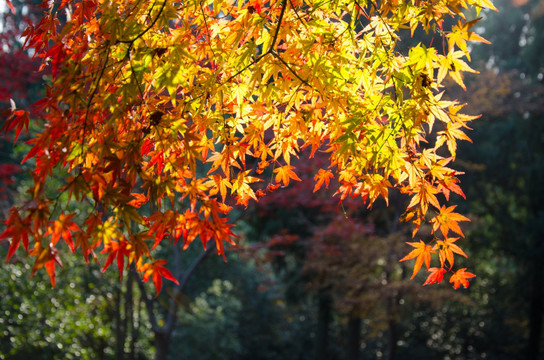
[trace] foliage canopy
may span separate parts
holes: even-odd
[[[206,248],[211,240],[223,257],[226,243],[233,243],[235,236],[227,219],[234,203],[244,205],[300,178],[291,162],[304,148],[328,154],[328,164],[317,171],[315,191],[336,179],[338,198],[358,197],[370,207],[380,196],[387,202],[389,189],[396,188],[411,197],[402,220],[414,222],[414,237],[421,223],[432,223],[433,240],[410,243],[414,248],[403,260],[415,258],[414,276],[423,264],[431,272],[425,284],[440,282],[445,272],[452,271],[455,287],[468,284],[469,272],[454,273],[454,255],[465,255],[450,234],[463,235],[457,223],[468,219],[441,204],[453,192],[463,196],[456,171],[447,166],[456,156],[457,140],[469,140],[464,131],[475,117],[462,114],[458,102],[443,100],[443,80],[449,76],[463,88],[462,72],[473,71],[463,59],[469,59],[467,41],[486,41],[470,30],[478,20],[466,20],[465,10],[495,9],[489,0],[332,1],[316,0],[241,1],[235,0],[140,1],[128,0],[67,0],[43,2],[44,15],[39,23],[29,25],[24,34],[25,48],[34,52],[52,72],[44,98],[34,105],[34,114],[44,122],[43,130],[29,141],[32,147],[23,161],[34,160],[33,183],[27,202],[12,210],[1,238],[10,239],[9,260],[21,243],[35,260],[33,273],[44,266],[55,284],[55,264],[61,264],[57,248],[62,239],[74,252],[79,248],[87,260],[98,249],[108,255],[104,268],[116,262],[120,270],[132,263],[160,290],[162,277],[175,280],[164,266],[165,261],[153,258],[150,249],[165,241],[184,241],[185,248],[198,237]],[[3,130],[16,131],[16,139],[29,122],[30,114],[13,106]],[[409,38],[418,29],[438,34],[442,42],[420,43],[403,52],[399,42]],[[62,169],[67,176],[55,199],[44,190],[54,169]],[[71,210],[69,202],[91,202],[92,210]],[[430,256],[438,256],[438,268],[430,268]],[[58,201],[62,193],[68,193],[68,203]]]

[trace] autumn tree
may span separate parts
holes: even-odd
[[[447,271],[455,287],[466,286],[472,274],[454,268],[454,255],[462,253],[452,242],[463,234],[458,223],[466,219],[441,203],[453,193],[461,194],[456,171],[447,166],[456,156],[457,140],[468,140],[465,130],[474,117],[461,114],[462,104],[443,99],[443,80],[450,77],[463,87],[462,72],[473,71],[463,59],[470,59],[466,41],[486,41],[470,30],[478,20],[464,14],[494,8],[488,0],[382,2],[299,0],[263,1],[112,1],[43,1],[44,17],[24,30],[25,47],[42,60],[42,67],[50,66],[51,76],[44,97],[33,106],[44,127],[28,141],[32,147],[23,161],[34,162],[33,184],[23,205],[12,209],[1,238],[10,240],[8,260],[21,244],[35,259],[33,273],[44,266],[55,284],[55,266],[60,263],[59,246],[62,242],[88,259],[98,251],[106,255],[104,269],[115,263],[120,271],[131,264],[160,291],[163,278],[176,282],[163,260],[154,258],[151,250],[161,243],[182,241],[186,249],[198,237],[206,248],[211,240],[219,254],[225,255],[225,243],[234,243],[235,237],[228,216],[234,204],[245,206],[274,189],[298,180],[297,170],[291,163],[303,148],[328,153],[327,164],[320,169],[316,189],[333,176],[338,182],[337,197],[342,200],[353,196],[369,207],[380,197],[387,201],[390,189],[396,188],[411,197],[403,219],[414,223],[414,235],[422,223],[431,223],[434,235],[430,243],[416,239],[404,260],[415,258],[414,276],[424,264],[431,273],[427,283],[439,282]],[[65,172],[65,181],[56,194],[68,193],[69,202],[90,202],[91,209],[74,210],[58,196],[51,198],[44,190],[54,169]],[[442,36],[442,43],[422,44],[404,50],[399,43],[416,31],[436,32]],[[29,113],[14,107],[3,128],[18,137],[29,124]],[[255,191],[257,182],[267,183],[266,191]]]

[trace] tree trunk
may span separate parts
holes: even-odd
[[[184,273],[182,269],[180,256],[178,247],[174,247],[174,265],[176,277],[180,280],[179,285],[175,287],[169,301],[168,302],[164,325],[160,326],[153,305],[156,299],[149,297],[142,279],[138,276],[136,276],[137,283],[140,289],[143,302],[144,302],[154,334],[155,352],[155,360],[166,360],[168,353],[169,344],[177,319],[177,314],[179,303],[177,299],[184,289],[191,276],[199,265],[200,265],[216,247],[210,246],[206,250],[201,253],[193,262]],[[134,266],[132,271],[135,271]]]
[[[360,317],[353,314],[349,316],[347,332],[348,332],[347,337],[348,344],[347,353],[348,355],[347,360],[359,360],[360,356],[360,341],[361,325],[362,321]]]
[[[133,285],[134,275],[135,275],[133,271],[128,271],[126,286],[125,305],[125,338],[130,334],[130,338],[128,360],[135,360],[135,342],[136,340],[134,335],[135,331],[134,316],[134,306]]]
[[[539,357],[540,351],[540,343],[542,335],[543,307],[543,303],[542,278],[540,272],[542,271],[533,271],[531,282],[532,283],[529,316],[529,333],[528,356],[528,360],[536,360],[543,358]]]
[[[329,348],[328,350],[329,336],[329,329],[331,314],[331,299],[327,294],[321,293],[318,296],[318,319],[316,335],[315,356],[315,360],[328,360],[328,356]]]
[[[125,336],[123,322],[121,314],[121,305],[123,292],[122,291],[122,284],[121,281],[117,287],[115,298],[116,303],[115,308],[115,335],[116,339],[115,344],[116,344],[115,351],[115,360],[124,360],[124,350]]]
[[[387,299],[387,305],[388,327],[388,342],[386,356],[386,360],[394,360],[397,348],[398,333],[397,328],[397,321],[398,313],[397,311],[398,295],[393,295]]]
[[[168,354],[168,350],[170,339],[171,332],[156,331],[154,332],[155,356],[155,360],[166,360]]]
[[[388,322],[389,327],[388,340],[387,356],[386,359],[389,360],[394,360],[397,347],[397,324],[396,320],[392,319],[391,318]]]

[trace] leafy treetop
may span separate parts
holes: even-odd
[[[32,147],[23,161],[35,161],[28,201],[12,210],[1,238],[10,240],[8,260],[21,244],[36,259],[33,271],[45,267],[54,285],[59,242],[67,243],[72,251],[80,250],[86,259],[98,249],[107,255],[105,268],[115,262],[120,270],[132,263],[161,290],[161,277],[173,279],[161,260],[153,258],[150,250],[165,240],[182,241],[186,247],[198,237],[205,247],[213,240],[219,254],[225,255],[225,242],[233,243],[234,235],[227,216],[235,203],[243,206],[267,193],[255,191],[255,183],[265,181],[269,192],[299,179],[291,161],[303,148],[328,153],[328,163],[317,173],[315,190],[327,185],[332,177],[338,184],[338,198],[359,198],[370,207],[380,196],[387,201],[389,188],[397,188],[411,197],[403,219],[415,223],[414,236],[421,223],[432,222],[434,231],[433,243],[413,242],[414,250],[402,260],[416,258],[414,273],[424,264],[432,272],[427,283],[439,282],[446,271],[454,272],[454,254],[465,255],[450,234],[462,235],[457,222],[467,219],[439,203],[452,192],[462,195],[456,171],[447,166],[456,156],[457,140],[469,140],[464,132],[473,117],[461,114],[462,105],[443,99],[443,79],[450,77],[463,87],[462,72],[473,71],[462,58],[469,58],[467,41],[486,41],[470,30],[477,20],[466,21],[464,10],[495,9],[489,0],[330,1],[318,0],[156,0],[65,0],[43,2],[43,19],[24,30],[25,48],[32,51],[52,72],[44,97],[33,106],[43,123],[43,130],[28,142]],[[399,41],[419,29],[440,34],[444,45],[437,48],[420,43],[403,52]],[[29,123],[29,113],[14,108],[3,128],[20,134]],[[45,187],[55,168],[66,172],[65,182],[52,197]],[[469,275],[462,268],[451,281],[466,286]],[[91,210],[73,210],[73,202],[91,202]],[[441,271],[430,269],[430,258],[437,252]],[[60,200],[65,192],[69,202]]]

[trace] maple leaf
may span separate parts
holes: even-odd
[[[326,188],[328,188],[330,180],[335,177],[334,176],[330,170],[327,170],[319,169],[318,173],[316,174],[314,178],[317,182],[313,190],[313,192],[315,192],[320,189],[323,184],[325,184]]]
[[[434,267],[427,269],[430,273],[427,278],[423,285],[429,285],[435,283],[440,283],[443,279],[445,272],[446,274],[446,269],[442,268],[444,267],[439,268]]]
[[[477,276],[469,272],[465,272],[466,268],[464,268],[457,270],[450,278],[449,282],[453,284],[453,288],[458,289],[462,284],[466,289],[469,285],[468,279],[473,278]]]
[[[276,173],[275,181],[278,183],[283,182],[283,186],[288,186],[291,178],[297,181],[301,181],[301,180],[294,171],[293,172],[294,167],[290,165],[286,165],[281,167],[274,169],[274,173]]]
[[[104,272],[113,262],[116,258],[120,277],[121,279],[123,274],[124,263],[125,257],[130,257],[131,253],[129,250],[129,245],[128,241],[124,240],[120,240],[119,242],[115,241],[110,241],[107,246],[106,245],[101,253],[107,253],[108,257],[101,272]]]
[[[31,278],[35,273],[36,271],[45,266],[46,271],[50,278],[51,283],[53,287],[56,285],[55,268],[55,263],[62,267],[62,264],[58,255],[58,253],[51,243],[48,247],[43,247],[40,243],[36,243],[34,248],[29,252],[29,255],[36,257],[31,273]]]
[[[448,174],[443,177],[443,179],[439,180],[439,185],[438,190],[443,193],[447,201],[449,201],[450,192],[453,192],[461,196],[465,199],[467,198],[459,185],[459,179],[452,175],[455,174]]]
[[[12,0],[6,0],[8,6],[13,14],[15,14],[15,9],[11,1]]]
[[[417,205],[421,208],[423,215],[427,212],[429,202],[435,207],[440,209],[440,205],[436,195],[438,191],[435,186],[430,183],[424,179],[421,179],[420,186],[415,189],[415,194],[412,198],[407,208],[411,208]]]
[[[165,260],[156,260],[151,263],[147,263],[141,266],[138,270],[143,273],[143,281],[146,282],[151,278],[152,278],[156,292],[156,296],[158,296],[161,290],[162,286],[162,279],[163,277],[173,282],[179,286],[179,283],[168,269],[164,265],[168,262]]]
[[[211,176],[211,180],[214,184],[214,188],[210,191],[210,195],[214,195],[219,191],[220,194],[223,202],[225,201],[227,194],[227,189],[231,189],[232,185],[228,177],[224,177],[219,174],[214,174],[212,175]]]
[[[454,232],[464,237],[464,235],[458,223],[458,222],[463,221],[471,221],[468,218],[460,214],[452,212],[456,207],[456,205],[451,206],[446,208],[444,205],[440,208],[440,213],[436,216],[431,219],[431,222],[433,225],[432,229],[433,233],[440,228],[440,230],[444,237],[447,237],[448,233],[450,229]]]
[[[136,193],[131,193],[131,196],[135,198],[126,204],[129,205],[135,208],[139,208],[144,204],[148,202],[148,198],[145,195]]]
[[[470,56],[469,52],[467,48],[467,41],[481,42],[484,43],[489,44],[491,43],[476,33],[468,30],[471,28],[479,21],[482,19],[477,17],[476,19],[466,22],[459,21],[456,25],[452,27],[452,31],[445,36],[448,38],[448,47],[450,51],[452,50],[455,45],[466,54],[468,60],[470,61]]]
[[[97,257],[93,251],[94,249],[93,244],[90,243],[89,240],[88,236],[84,233],[83,232],[79,232],[75,234],[75,247],[77,248],[81,248],[84,258],[87,264],[89,264],[89,254],[90,254],[95,258]]]
[[[19,137],[24,128],[28,133],[29,122],[30,120],[28,112],[23,110],[15,110],[13,107],[12,113],[5,122],[0,130],[7,132],[11,131],[12,129],[16,127],[16,132],[14,142],[15,143]]]
[[[477,13],[478,15],[482,8],[483,9],[488,9],[493,10],[498,12],[498,10],[493,4],[490,0],[476,0],[476,7]]]
[[[71,232],[81,231],[80,227],[75,223],[72,220],[76,214],[72,214],[66,215],[63,213],[61,213],[58,220],[55,220],[49,230],[52,235],[51,241],[53,245],[56,245],[61,236],[69,246],[73,253],[75,250]]]
[[[467,89],[463,81],[461,72],[466,72],[477,73],[479,72],[473,69],[464,61],[459,58],[465,56],[465,53],[461,51],[452,51],[446,56],[442,62],[442,69],[447,69],[450,76],[453,80],[465,90]],[[439,77],[444,76],[439,74]]]
[[[237,199],[237,203],[242,205],[247,206],[250,198],[258,200],[253,190],[249,184],[262,181],[262,179],[254,177],[248,175],[251,170],[247,170],[247,171],[239,173],[236,179],[232,182],[231,189],[232,192],[236,192],[238,196]]]
[[[413,273],[410,279],[413,279],[420,269],[424,262],[427,269],[429,269],[431,257],[431,253],[435,253],[435,252],[430,245],[428,245],[421,240],[418,242],[406,242],[410,245],[415,248],[410,253],[400,260],[400,262],[405,261],[416,258],[414,266]]]
[[[442,266],[444,266],[446,259],[449,263],[451,268],[454,263],[454,253],[467,257],[467,256],[461,248],[453,243],[460,238],[447,238],[443,240],[438,240],[435,249],[439,249],[439,258]]]
[[[0,240],[5,239],[10,239],[10,245],[6,259],[6,262],[10,260],[19,246],[20,242],[22,241],[24,249],[28,250],[29,241],[30,221],[26,219],[24,220],[20,217],[19,212],[15,209],[11,209],[9,218],[4,222],[9,225],[0,235]]]
[[[460,129],[465,126],[461,123],[457,123],[453,124],[448,122],[446,125],[446,130],[437,133],[437,139],[435,147],[437,150],[445,142],[452,157],[452,158],[456,158],[457,143],[457,139],[472,142],[472,140]]]

